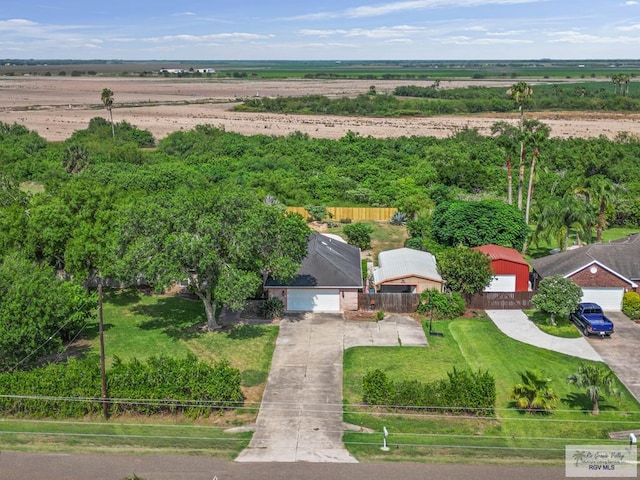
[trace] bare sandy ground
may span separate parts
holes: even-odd
[[[148,129],[158,140],[177,130],[189,130],[199,124],[207,124],[243,134],[287,135],[297,131],[319,138],[340,138],[350,131],[373,137],[424,136],[447,137],[465,128],[477,128],[480,133],[488,135],[492,124],[501,120],[517,123],[517,114],[484,114],[480,115],[391,118],[259,114],[230,111],[240,99],[256,96],[297,96],[311,94],[323,94],[331,97],[352,96],[367,92],[373,84],[379,93],[390,93],[397,85],[406,85],[408,81],[336,80],[246,80],[73,77],[0,77],[0,121],[10,123],[19,122],[51,141],[60,141],[69,137],[74,131],[86,128],[90,119],[97,116],[109,117],[99,99],[103,87],[114,91],[114,121],[125,120],[141,129]],[[527,115],[550,125],[552,136],[564,138],[573,137],[589,138],[603,135],[612,139],[623,131],[640,137],[640,114],[620,114],[596,112],[564,112],[536,113]],[[441,82],[441,88],[467,85],[472,82],[446,82]],[[482,85],[510,86],[514,81],[492,82],[483,81]],[[409,83],[428,86],[431,81]]]

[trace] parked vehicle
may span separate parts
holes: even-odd
[[[600,335],[601,337],[608,336],[614,333],[614,323],[606,317],[602,309],[598,304],[592,303],[580,303],[575,311],[570,314],[571,319],[582,332],[587,336],[594,334]]]

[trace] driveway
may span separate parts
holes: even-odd
[[[346,321],[341,315],[323,314],[308,314],[301,317],[282,320],[270,371],[257,420],[255,432],[249,445],[237,458],[237,462],[312,462],[357,463],[342,444],[342,434],[344,429],[342,412],[343,350],[351,346],[366,345],[394,346],[401,345],[427,346],[424,331],[418,322],[399,316],[392,316],[380,322]]]
[[[613,312],[609,311],[605,314],[614,322],[615,332],[612,336],[602,339],[598,337],[589,337],[588,342],[599,354],[625,385],[638,401],[640,401],[640,325],[633,322],[621,312]]]
[[[550,335],[542,331],[520,310],[486,310],[487,314],[500,330],[508,336],[518,341],[549,350],[589,360],[600,361],[604,360],[585,338],[562,338]]]

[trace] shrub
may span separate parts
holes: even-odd
[[[460,316],[465,312],[466,305],[460,294],[456,292],[449,294],[441,293],[435,290],[427,290],[421,293],[417,311],[423,315],[432,315],[436,319],[452,319]]]
[[[629,291],[624,294],[623,299],[623,313],[631,319],[636,320],[640,319],[640,294],[633,291]]]
[[[284,303],[280,298],[276,297],[272,297],[259,304],[258,311],[259,315],[267,319],[271,319],[278,318],[282,316],[284,312]]]
[[[419,250],[423,250],[423,239],[420,237],[413,237],[406,239],[404,243],[404,247]]]
[[[390,221],[391,225],[398,226],[405,225],[408,219],[407,215],[404,212],[398,211],[391,216]]]
[[[376,321],[380,321],[384,320],[384,311],[382,310],[378,310],[376,313]]]
[[[363,378],[363,402],[372,405],[389,405],[392,403],[394,395],[394,385],[387,377],[385,373],[378,369],[367,373]]]
[[[346,237],[349,244],[357,247],[363,250],[365,250],[371,247],[371,234],[373,231],[373,227],[367,223],[361,222],[357,222],[353,224],[347,225],[343,228],[343,232]]]

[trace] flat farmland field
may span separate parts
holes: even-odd
[[[91,118],[99,116],[109,118],[99,99],[102,89],[107,87],[114,92],[113,118],[115,122],[125,120],[141,129],[149,130],[158,140],[175,131],[188,130],[199,124],[206,124],[243,134],[287,135],[299,131],[313,137],[337,139],[352,131],[364,136],[380,137],[419,136],[447,137],[465,128],[477,128],[481,134],[489,135],[491,125],[500,120],[506,120],[517,124],[519,117],[514,108],[514,113],[390,118],[317,115],[285,115],[266,113],[233,112],[231,108],[243,99],[256,96],[265,97],[299,96],[317,94],[333,97],[353,97],[366,92],[374,84],[378,93],[391,93],[396,86],[408,85],[431,86],[432,80],[288,79],[220,79],[216,78],[82,77],[0,76],[0,122],[23,124],[50,141],[64,141],[75,131],[86,128]],[[563,138],[575,137],[588,138],[603,135],[611,139],[623,131],[640,137],[640,114],[612,112],[527,112],[527,117],[538,119],[551,127],[551,136]],[[515,80],[443,80],[440,88],[464,87],[471,84],[509,88]]]

